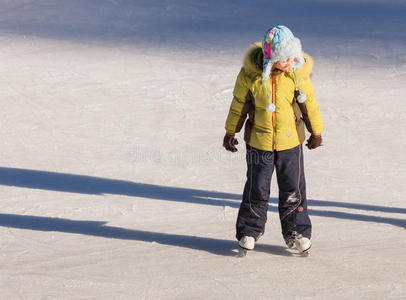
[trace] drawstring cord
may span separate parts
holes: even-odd
[[[299,90],[299,94],[303,94],[301,92],[301,90],[298,79],[297,80],[297,76],[295,70],[293,70],[294,75],[295,79],[297,85]]]
[[[271,102],[269,94],[267,89],[266,80],[263,80],[267,96],[268,100],[268,105],[266,107],[266,111],[270,112],[274,112],[275,110],[275,105],[272,103]]]
[[[305,102],[307,98],[305,94],[302,94],[300,85],[298,80],[297,77],[295,70],[294,68],[293,71],[293,72],[295,79],[297,85],[299,90],[299,97],[298,95],[297,100],[299,103],[303,103]]]
[[[293,68],[293,72],[296,84],[299,90],[299,95],[297,98],[297,99],[299,103],[303,103],[305,102],[307,97],[306,96],[305,94],[302,94],[301,88],[295,71]],[[263,80],[265,88],[268,101],[268,105],[266,107],[266,111],[270,112],[274,112],[275,110],[275,106],[271,101],[267,87],[266,81],[265,79]]]

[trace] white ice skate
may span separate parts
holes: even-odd
[[[304,237],[300,234],[294,234],[294,237],[288,240],[287,243],[288,247],[291,248],[296,248],[299,252],[304,253],[308,252],[312,245],[312,244],[309,238]]]
[[[239,241],[240,248],[241,247],[245,249],[250,250],[254,249],[255,243],[255,239],[253,237],[249,236],[243,236]]]
[[[300,234],[295,240],[295,246],[298,251],[303,253],[308,251],[311,248],[312,244],[309,238],[303,237]]]

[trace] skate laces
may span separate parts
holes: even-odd
[[[293,231],[291,235],[286,239],[286,243],[289,249],[295,247],[296,242],[300,240],[303,236],[295,231]]]

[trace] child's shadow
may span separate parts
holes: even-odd
[[[152,243],[157,243],[171,246],[187,248],[209,252],[213,254],[227,256],[239,256],[239,248],[236,241],[194,236],[137,230],[110,226],[106,226],[107,222],[91,221],[79,221],[66,219],[32,216],[26,216],[10,214],[0,214],[0,226],[41,231],[53,231],[66,233],[87,235],[107,238],[129,240],[134,240]],[[258,244],[255,251],[263,252],[275,255],[291,256],[284,246],[264,245]]]

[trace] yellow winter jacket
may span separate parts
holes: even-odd
[[[262,51],[260,42],[249,47],[244,56],[243,66],[237,77],[233,93],[233,97],[225,126],[226,132],[231,135],[240,131],[246,119],[244,140],[251,146],[258,149],[269,151],[280,151],[290,149],[302,143],[304,138],[299,137],[298,125],[293,106],[294,94],[298,87],[292,70],[287,70],[276,75],[272,74],[266,83],[270,99],[276,108],[274,112],[266,111],[268,99],[262,78]],[[305,62],[296,72],[301,91],[307,98],[304,103],[311,126],[311,134],[320,135],[323,127],[318,105],[316,101],[310,77],[313,67],[313,62],[310,56],[304,53]]]

